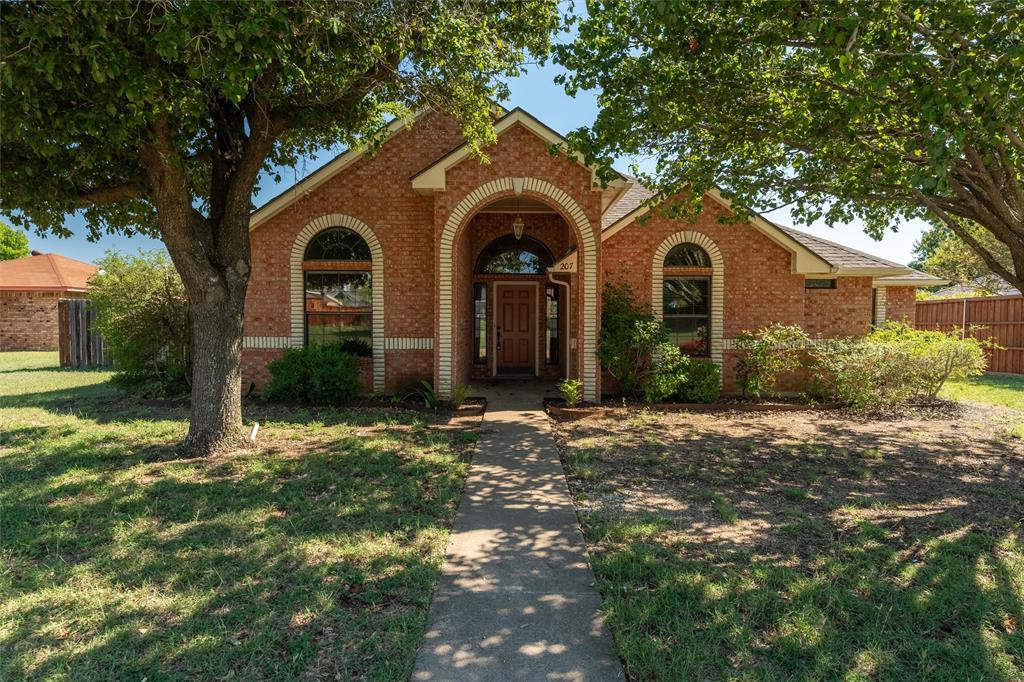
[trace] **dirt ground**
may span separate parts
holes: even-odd
[[[910,409],[897,417],[882,420],[858,418],[839,411],[693,413],[665,414],[642,410],[613,409],[580,421],[555,423],[554,430],[562,451],[574,497],[584,518],[590,514],[632,518],[649,514],[671,522],[674,539],[742,550],[762,558],[806,557],[862,521],[872,522],[900,535],[939,534],[973,525],[1009,529],[1024,520],[1024,411],[947,402],[938,407]]]

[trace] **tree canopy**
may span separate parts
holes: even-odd
[[[986,263],[961,239],[944,225],[935,225],[924,232],[914,247],[915,258],[909,265],[949,280],[955,284],[966,284],[971,286],[978,295],[989,295],[1001,293],[1006,289],[1005,280],[992,272]],[[984,245],[1004,266],[1011,267],[1009,251],[987,231],[976,226],[973,230],[976,239]]]
[[[27,257],[30,253],[28,246],[28,237],[23,231],[15,229],[1,220],[0,223],[0,260],[9,260]]]
[[[65,235],[65,215],[81,210],[93,236],[106,231],[156,233],[163,239],[188,295],[193,328],[192,409],[188,444],[198,452],[241,436],[240,373],[243,309],[251,263],[248,228],[253,195],[260,173],[335,143],[374,145],[383,120],[432,106],[452,114],[476,149],[493,140],[492,102],[506,93],[501,79],[518,74],[530,58],[545,59],[558,17],[553,0],[478,1],[463,0],[317,0],[214,2],[160,0],[153,2],[23,2],[6,4],[0,30],[0,92],[5,106],[0,121],[0,151],[3,157],[0,205],[16,224]]]
[[[923,0],[805,2],[688,0],[656,4],[643,0],[598,0],[588,4],[589,16],[580,21],[575,42],[556,48],[556,59],[570,70],[564,81],[570,95],[581,89],[598,89],[600,112],[595,124],[570,135],[571,143],[593,160],[606,163],[621,154],[654,157],[657,168],[641,178],[659,187],[661,199],[688,189],[691,202],[679,207],[694,209],[707,189],[720,186],[736,205],[759,211],[788,205],[796,219],[841,224],[859,218],[875,238],[899,220],[919,216],[944,225],[972,248],[991,270],[1019,286],[1024,282],[1024,102],[1024,6],[1014,0],[928,2]],[[980,227],[1009,252],[1009,262],[1002,261],[975,232]]]

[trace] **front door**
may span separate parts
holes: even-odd
[[[496,304],[497,316],[496,320],[497,370],[498,374],[517,374],[534,373],[536,369],[536,326],[537,312],[536,308],[537,288],[536,284],[496,284]]]

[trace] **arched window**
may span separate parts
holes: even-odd
[[[363,237],[350,229],[338,227],[322,231],[311,239],[305,250],[304,261],[371,261],[370,249]]]
[[[704,357],[710,355],[710,322],[711,304],[710,300],[711,276],[706,270],[712,267],[711,259],[703,248],[691,243],[682,243],[672,248],[665,257],[663,287],[663,319],[669,332],[670,340],[678,344],[683,352],[691,356]]]
[[[712,267],[711,260],[705,250],[695,244],[689,243],[682,243],[672,248],[665,257],[664,267],[684,267],[707,268]]]
[[[476,262],[475,272],[479,274],[544,274],[547,268],[554,264],[554,259],[545,245],[540,241],[527,236],[517,239],[511,234],[496,239],[483,249]]]
[[[336,342],[343,343],[350,352],[368,356],[372,354],[372,282],[370,249],[363,237],[350,229],[337,227],[325,230],[314,236],[306,248],[303,262],[305,298],[305,337],[307,345]]]

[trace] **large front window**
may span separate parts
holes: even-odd
[[[673,277],[664,279],[663,316],[671,341],[677,344],[684,353],[694,356],[705,356],[709,355],[710,301],[710,277]]]
[[[344,342],[353,353],[369,354],[372,347],[372,280],[369,248],[361,236],[346,228],[331,228],[317,235],[307,247],[304,258],[305,332],[307,344]]]
[[[684,243],[673,247],[666,256],[664,263],[663,296],[663,318],[671,340],[685,353],[692,356],[705,357],[710,354],[710,307],[711,262],[707,253],[696,244]]]

